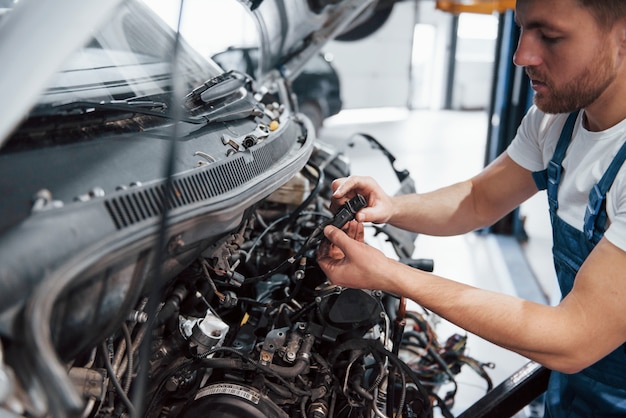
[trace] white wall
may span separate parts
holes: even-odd
[[[474,14],[461,14],[459,22],[457,51],[456,58],[456,67],[452,105],[453,109],[461,110],[470,109],[488,109],[490,100],[493,77],[498,20],[495,16]]]
[[[181,34],[189,44],[204,56],[209,57],[224,50],[230,46],[259,46],[259,37],[253,16],[243,5],[236,0],[184,0],[184,10],[181,23]],[[149,6],[168,24],[173,28],[177,29],[180,7],[180,1],[168,0],[142,0]]]
[[[410,107],[417,109],[442,109],[445,104],[445,95],[451,45],[451,30],[453,18],[451,14],[436,10],[434,0],[417,1],[419,6],[417,17],[417,21],[415,33],[413,53],[413,88],[411,92]]]
[[[413,2],[402,2],[395,5],[389,20],[374,34],[362,40],[350,42],[332,41],[323,50],[333,55],[333,63],[338,72],[341,79],[342,96],[345,108],[384,107],[406,106],[410,97],[409,79],[411,51],[411,45],[415,16],[415,6]]]
[[[382,28],[371,36],[360,41],[352,42],[333,41],[323,49],[333,54],[334,62],[342,81],[342,94],[346,108],[407,107],[414,109],[442,109],[445,105],[445,98],[451,43],[453,15],[436,9],[434,0],[397,2],[389,19]],[[486,15],[470,15],[464,14],[460,16],[457,47],[455,79],[453,85],[452,108],[456,110],[471,109],[488,109],[493,75],[493,60],[495,56],[495,37],[497,33],[497,18]]]

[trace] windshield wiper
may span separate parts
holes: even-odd
[[[251,93],[252,78],[245,74],[232,70],[215,77],[198,86],[185,96],[184,106],[191,114],[204,120],[208,123],[221,122],[244,118],[253,115],[261,115],[264,111],[258,107],[258,103]]]
[[[207,124],[234,120],[262,114],[263,110],[259,109],[257,101],[253,99],[250,91],[252,80],[249,76],[233,71],[218,75],[193,90],[185,97],[183,107],[190,116],[183,116],[165,112],[168,107],[164,102],[145,100],[116,100],[95,102],[82,100],[39,107],[31,112],[31,117],[60,116],[81,116],[104,112],[125,112],[151,116],[195,124]]]
[[[118,100],[95,102],[89,101],[76,101],[39,108],[31,112],[31,117],[54,116],[78,116],[94,114],[101,112],[133,113],[189,123],[194,124],[206,124],[241,119],[249,116],[262,114],[262,110],[258,109],[256,102],[246,93],[234,99],[222,96],[217,100],[213,99],[211,103],[203,103],[206,108],[192,110],[187,107],[187,111],[202,112],[192,116],[178,117],[170,113],[158,111],[168,109],[164,102],[141,100],[128,101]]]
[[[74,116],[87,115],[98,112],[129,112],[135,114],[145,115],[174,120],[174,119],[189,123],[198,124],[203,124],[207,122],[206,118],[189,117],[178,118],[171,114],[163,112],[167,109],[166,103],[162,102],[146,100],[112,100],[99,102],[85,101],[77,101],[44,107],[35,110],[30,114],[35,117],[42,116]]]

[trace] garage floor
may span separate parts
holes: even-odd
[[[360,110],[346,110],[327,120],[319,135],[322,140],[338,146],[351,159],[353,173],[373,176],[393,194],[399,186],[386,158],[358,134],[365,133],[374,137],[397,158],[396,168],[409,170],[419,192],[424,192],[464,179],[478,172],[483,166],[487,131],[488,115],[484,112],[424,111],[409,111],[405,109],[364,109]],[[554,273],[550,259],[551,238],[545,195],[539,194],[521,207],[521,212],[526,219],[525,229],[529,237],[527,242],[521,243],[510,237],[474,233],[453,237],[438,237],[418,236],[414,258],[432,258],[438,275],[479,287],[519,296],[544,303],[556,300]],[[496,385],[527,363],[527,359],[496,346],[471,334],[468,339],[469,355],[481,362],[492,362],[497,366],[488,373]],[[465,366],[456,379],[459,385],[453,415],[458,415],[485,394],[486,382]],[[442,320],[436,329],[441,341],[456,332],[465,332]],[[525,410],[518,417],[534,416]]]

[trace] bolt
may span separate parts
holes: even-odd
[[[179,380],[175,377],[172,377],[167,381],[166,386],[166,390],[169,392],[173,392],[177,390],[180,384]]]
[[[173,237],[172,238],[168,245],[168,249],[170,253],[172,253],[181,248],[185,245],[181,235],[177,235]]]
[[[102,188],[98,187],[96,187],[89,191],[89,196],[92,198],[97,197],[101,197],[105,196],[105,192]]]
[[[127,319],[129,321],[134,322],[143,323],[147,322],[148,318],[148,314],[145,312],[141,312],[136,310],[132,310]]]

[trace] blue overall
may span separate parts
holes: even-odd
[[[606,195],[626,157],[626,142],[621,148],[603,176],[594,186],[590,192],[584,220],[582,232],[567,223],[557,216],[558,201],[557,194],[562,172],[562,162],[571,139],[578,111],[569,116],[564,126],[554,154],[546,170],[532,174],[540,190],[547,189],[553,233],[553,253],[554,263],[561,292],[563,297],[571,291],[576,274],[585,260],[604,234],[607,218],[605,203]],[[611,417],[626,416],[626,355],[624,347],[620,347],[594,364],[576,374],[565,374],[552,371],[545,399],[546,409],[545,416],[550,418],[573,417]]]

